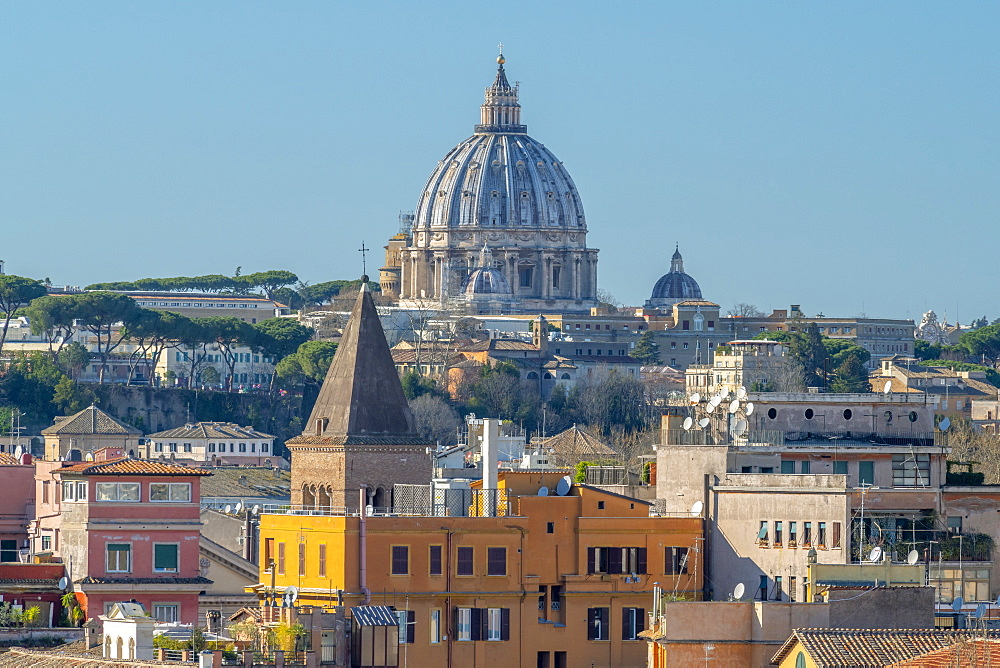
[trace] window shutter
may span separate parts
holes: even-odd
[[[595,573],[596,559],[596,549],[593,547],[587,547],[588,560],[587,573],[591,574]]]
[[[588,608],[588,625],[587,634],[588,640],[596,640],[596,625],[598,608]]]
[[[628,548],[618,548],[617,547],[609,549],[608,568],[608,573],[615,574],[619,574],[623,572],[623,557],[624,551]]]
[[[622,640],[631,640],[634,636],[632,615],[633,609],[631,608],[622,608]]]
[[[505,641],[510,639],[510,609],[505,608],[501,610],[501,640]]]
[[[643,632],[645,629],[645,624],[646,614],[644,609],[637,609],[636,616],[636,634]]]
[[[646,548],[637,548],[637,567],[636,574],[643,574],[647,573],[647,565]]]
[[[452,628],[449,635],[456,639],[457,639],[459,626],[459,608],[453,606],[452,611]]]
[[[478,641],[483,639],[482,627],[483,623],[483,609],[479,608],[471,608],[471,640]]]
[[[411,644],[415,642],[415,617],[416,615],[415,611],[407,611],[407,622],[405,635],[406,643]]]

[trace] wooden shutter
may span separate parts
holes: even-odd
[[[607,572],[611,574],[619,574],[624,572],[623,565],[623,552],[629,548],[621,548],[615,547],[609,549],[608,564]]]
[[[637,548],[637,565],[636,574],[643,574],[647,573],[647,561],[646,548],[642,547],[643,548]]]
[[[510,639],[510,609],[505,608],[501,610],[501,640],[506,641]]]
[[[596,549],[593,547],[587,547],[587,557],[588,561],[587,572],[589,574],[595,573],[596,559]]]
[[[631,640],[634,636],[633,629],[632,608],[622,608],[622,640]]]
[[[476,641],[482,640],[484,636],[483,631],[483,616],[484,609],[478,608],[471,608],[471,640]]]
[[[411,644],[415,642],[415,628],[416,626],[415,621],[416,615],[415,611],[407,611],[407,621],[405,637],[405,642]]]
[[[588,640],[596,640],[596,623],[598,615],[598,608],[588,608],[588,623],[587,636]]]
[[[457,640],[458,635],[459,623],[459,607],[452,607],[452,627],[450,631],[449,636]]]

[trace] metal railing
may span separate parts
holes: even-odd
[[[394,485],[392,514],[441,517],[495,517],[512,515],[506,489],[450,489],[434,488],[428,485]]]

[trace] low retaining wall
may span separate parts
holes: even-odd
[[[36,639],[56,637],[67,643],[83,639],[85,632],[83,628],[60,627],[28,627],[26,628],[0,628],[0,645],[6,645],[31,646],[35,643]]]

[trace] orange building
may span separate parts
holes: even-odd
[[[398,665],[443,666],[646,666],[646,643],[637,635],[646,628],[654,583],[681,597],[699,601],[702,590],[701,517],[649,517],[649,503],[584,485],[563,486],[564,496],[554,492],[564,472],[501,472],[497,490],[436,490],[452,494],[450,499],[424,488],[433,500],[426,514],[372,517],[292,514],[261,515],[262,571],[256,590],[264,602],[294,585],[298,592],[297,606],[333,607],[340,601],[347,608],[366,604],[392,606],[400,618]],[[442,516],[459,510],[471,516]],[[539,496],[541,487],[553,493]]]

